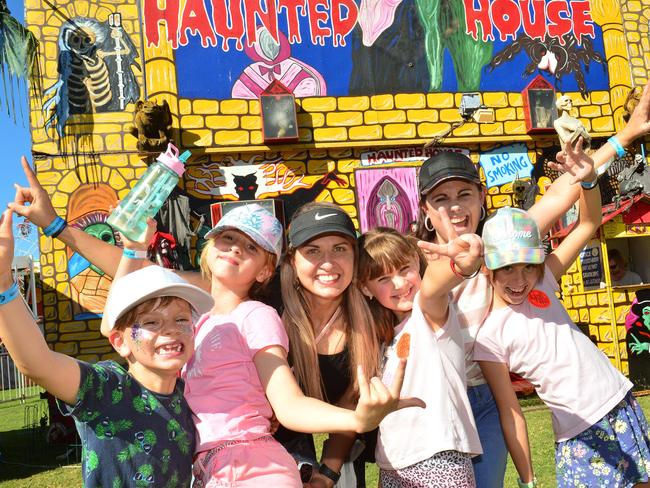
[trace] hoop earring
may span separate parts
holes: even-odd
[[[480,221],[484,221],[487,216],[487,213],[485,207],[483,206],[481,206],[481,212]]]
[[[428,215],[426,215],[424,221],[424,226],[427,231],[431,232],[435,231],[435,229],[432,224]]]

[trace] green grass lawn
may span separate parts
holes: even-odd
[[[37,404],[41,400],[31,399],[25,405],[16,401],[0,404],[0,488],[42,487],[47,488],[81,488],[81,470],[78,464],[66,464],[65,458],[57,460],[57,457],[65,453],[65,448],[60,446],[51,447],[46,444],[42,432],[22,428],[25,424],[25,407]],[[549,411],[545,409],[536,409],[536,401],[524,400],[530,437],[535,469],[541,487],[550,488],[555,486],[554,445]],[[509,462],[506,476],[505,487],[517,487],[515,467]],[[374,488],[377,483],[377,470],[375,466],[368,466],[367,471],[368,488]],[[646,414],[650,417],[650,396],[638,398]]]

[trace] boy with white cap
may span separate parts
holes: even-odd
[[[183,397],[183,385],[176,377],[193,352],[193,314],[204,313],[212,307],[213,301],[209,294],[187,283],[172,272],[156,266],[147,267],[115,279],[106,303],[101,329],[119,355],[127,361],[128,370],[112,360],[90,364],[50,350],[33,318],[21,299],[11,272],[13,243],[11,211],[5,211],[0,226],[0,290],[7,290],[0,294],[0,335],[19,370],[55,396],[62,411],[74,418],[83,446],[82,474],[85,486],[190,486],[192,457],[194,453],[194,428],[188,406]]]

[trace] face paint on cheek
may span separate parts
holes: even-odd
[[[131,333],[131,338],[135,344],[137,349],[139,350],[141,349],[142,329],[139,324],[135,324],[132,328]]]

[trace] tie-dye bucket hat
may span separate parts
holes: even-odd
[[[539,264],[545,261],[545,251],[536,222],[523,210],[509,207],[505,207],[500,209],[485,222],[482,234],[484,244],[485,262],[488,269],[492,270],[501,268],[509,265],[522,263],[529,264]]]
[[[225,214],[219,221],[205,236],[206,239],[214,237],[219,233],[227,229],[232,229],[237,230],[245,234],[249,237],[257,244],[264,249],[276,255],[279,261],[282,252],[283,244],[283,229],[281,224],[277,218],[270,212],[258,204],[243,204]]]

